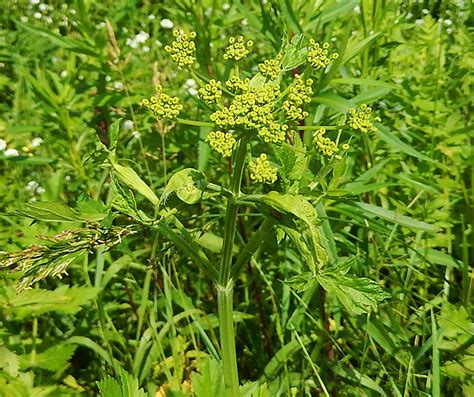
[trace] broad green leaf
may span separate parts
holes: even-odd
[[[124,183],[132,189],[136,191],[148,199],[153,205],[157,206],[160,202],[158,198],[153,191],[139,176],[134,170],[130,167],[123,166],[119,164],[111,158],[110,159],[111,164],[115,172],[115,175]]]
[[[168,196],[173,192],[177,195],[179,199],[188,204],[194,204],[201,200],[202,195],[207,185],[205,177],[203,173],[193,168],[186,168],[175,173],[170,179],[161,197],[161,201],[164,205]]]
[[[329,271],[319,274],[314,275],[323,288],[330,294],[334,294],[343,305],[348,312],[355,315],[366,313],[372,308],[376,307],[377,303],[391,297],[388,293],[384,291],[380,285],[373,281],[367,278],[354,278],[344,275],[339,272]]]
[[[148,397],[148,395],[143,389],[139,387],[138,379],[134,377],[121,368],[119,375],[120,379],[118,380],[108,377],[97,383],[99,388],[101,397]]]
[[[97,288],[84,286],[74,286],[70,288],[66,285],[64,285],[52,291],[41,289],[27,289],[22,291],[17,294],[14,289],[7,290],[5,295],[0,296],[0,306],[4,309],[12,312],[16,318],[20,319],[31,316],[37,316],[46,312],[55,311],[71,314],[78,312],[82,306],[87,304],[96,297],[99,291]]]
[[[20,364],[22,369],[33,368],[39,368],[51,371],[58,371],[67,366],[69,361],[77,347],[78,346],[61,344],[49,348],[32,356],[31,354],[25,354],[20,356]]]
[[[21,215],[37,220],[55,222],[83,222],[84,220],[72,209],[63,203],[57,202],[38,202],[34,203],[26,203],[20,210],[16,211]]]
[[[0,369],[4,370],[8,374],[13,377],[17,376],[19,372],[19,357],[15,353],[11,351],[5,346],[0,346]]]
[[[210,356],[203,360],[199,363],[198,368],[199,372],[193,372],[192,377],[192,383],[194,392],[197,397],[206,397],[225,396],[225,389],[222,369],[220,363],[212,357]]]
[[[364,211],[381,218],[408,228],[424,230],[428,232],[435,232],[439,230],[438,226],[431,225],[422,221],[416,220],[404,215],[399,214],[395,211],[390,210],[370,204],[359,202],[353,204]]]
[[[138,209],[135,199],[131,191],[125,189],[121,186],[119,182],[112,178],[111,188],[112,194],[112,207],[116,209],[122,213],[128,216],[141,223],[146,223],[152,220],[144,213],[144,212]]]
[[[305,35],[301,33],[296,35],[292,37],[291,42],[283,48],[283,56],[281,64],[283,71],[289,71],[295,69],[306,61],[307,57],[308,48],[304,44],[304,39]]]
[[[88,199],[86,200],[82,200],[77,203],[77,211],[80,218],[90,222],[96,222],[100,221],[106,217],[108,213],[107,207],[99,200],[94,200]]]

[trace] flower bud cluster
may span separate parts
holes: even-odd
[[[313,82],[310,78],[304,82],[301,76],[295,74],[295,79],[293,83],[290,87],[289,92],[287,99],[283,104],[283,108],[288,118],[292,120],[301,120],[308,116],[308,112],[304,111],[302,107],[311,101],[311,96],[313,92],[311,86]]]
[[[324,43],[322,46],[313,39],[310,39],[310,48],[307,55],[308,61],[316,70],[323,69],[328,65],[329,65],[332,60],[337,59],[339,55],[335,52],[329,56],[328,53],[329,43]]]
[[[225,83],[228,89],[232,92],[237,94],[249,90],[250,80],[248,77],[243,80],[240,80],[239,76],[233,75]]]
[[[248,166],[250,173],[250,178],[256,182],[272,184],[277,180],[277,169],[271,166],[266,154],[262,154],[254,161],[250,161]]]
[[[191,67],[194,63],[196,59],[195,57],[196,47],[194,41],[196,34],[195,32],[191,32],[189,36],[182,31],[174,30],[173,35],[175,39],[172,44],[165,47],[165,51],[169,53],[173,61],[181,68]]]
[[[217,103],[222,96],[221,84],[220,80],[218,83],[216,80],[212,79],[204,87],[200,88],[198,92],[200,97],[206,102],[206,103],[211,104]]]
[[[162,88],[159,84],[156,87],[156,93],[148,99],[142,99],[141,105],[152,111],[155,117],[159,119],[167,118],[172,119],[178,116],[183,107],[179,102],[179,99],[176,97],[172,97],[162,92]]]
[[[332,156],[337,153],[339,149],[334,141],[332,141],[329,137],[325,137],[326,130],[323,126],[319,130],[315,131],[313,137],[313,141],[315,145],[323,155],[328,156]]]
[[[375,132],[377,130],[373,125],[371,114],[373,109],[365,104],[361,104],[358,111],[353,108],[349,109],[347,114],[348,120],[348,125],[355,130],[359,130],[363,133],[371,132]],[[373,120],[375,122],[379,122],[381,121],[380,117],[374,117]]]
[[[229,44],[225,50],[224,59],[233,59],[238,61],[246,57],[249,53],[250,48],[253,46],[253,42],[249,39],[245,44],[243,36],[239,36],[237,37],[230,37]]]
[[[207,135],[206,140],[210,147],[224,157],[231,157],[233,148],[236,142],[236,140],[232,133],[225,133],[221,131],[212,131]]]
[[[211,114],[210,118],[219,128],[228,129],[238,127],[248,130],[256,130],[259,136],[266,142],[281,143],[284,141],[288,127],[280,124],[273,119],[273,113],[276,99],[280,96],[279,86],[270,84],[265,84],[259,91],[254,87],[249,87],[240,94],[236,95],[229,106],[225,106]]]
[[[271,60],[265,60],[264,62],[259,64],[258,67],[263,76],[264,76],[271,80],[276,80],[280,73],[281,69],[281,65],[282,55],[278,54],[276,58]]]

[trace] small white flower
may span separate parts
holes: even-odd
[[[4,68],[5,67],[5,63],[1,62],[0,63],[0,68]]]
[[[29,183],[28,181],[26,188],[25,186],[25,190],[29,191],[33,191],[37,189],[36,188],[40,185],[35,181],[30,181]]]
[[[6,141],[2,139],[0,139],[0,151],[4,151],[6,149],[7,145]]]
[[[155,43],[157,47],[162,47],[163,44],[162,43],[160,40],[156,40]]]
[[[46,4],[42,3],[41,2],[38,6],[39,10],[42,11],[46,11],[48,7],[47,6]]]
[[[413,15],[411,12],[408,12],[406,16],[406,19],[411,19]]]
[[[137,48],[139,44],[135,39],[127,38],[126,40],[126,44],[130,47],[134,49],[136,49]]]
[[[418,25],[422,25],[424,21],[424,20],[420,18],[420,19],[415,20],[415,24]]]
[[[187,90],[189,94],[193,96],[197,96],[198,94],[198,90],[195,88],[192,87]]]
[[[374,35],[374,31],[371,30],[369,33],[369,35],[372,35],[370,36]]]
[[[63,70],[60,74],[60,77],[65,78],[68,74],[67,70]]]
[[[337,41],[337,38],[336,37],[332,37],[331,40],[333,42]]]
[[[187,79],[184,84],[183,87],[185,88],[196,87],[197,85],[196,81],[193,79]]]
[[[46,23],[48,24],[52,24],[53,20],[50,16],[48,16],[44,18]]]
[[[428,9],[424,8],[422,11],[423,14],[426,15],[430,14],[430,11]]]
[[[139,43],[143,43],[149,38],[149,34],[143,31],[141,31],[135,36],[135,40]]]
[[[451,26],[452,24],[452,20],[448,19],[446,19],[445,18],[444,23],[446,26]]]
[[[72,177],[71,179],[71,176],[67,175],[64,177],[64,180],[68,182],[71,181]]]
[[[243,26],[247,26],[248,24],[248,18],[247,20],[246,18],[242,20],[241,23]]]
[[[123,129],[127,130],[131,130],[133,127],[133,121],[131,120],[125,120],[123,124]]]
[[[360,5],[357,4],[354,8],[354,13],[359,14],[361,13],[361,10]]]
[[[42,187],[40,186],[36,189],[36,193],[38,194],[42,194],[45,193],[46,190]]]
[[[110,82],[112,78],[111,77],[110,75],[106,75],[105,80],[108,82]]]
[[[229,10],[231,8],[230,4],[226,3],[225,3],[222,5],[222,9],[225,11]]]
[[[125,87],[124,86],[122,82],[120,81],[115,81],[113,85],[114,89],[121,90]]]
[[[213,11],[212,7],[207,8],[204,12],[204,15],[208,17],[212,14],[212,9]]]
[[[143,46],[142,49],[142,51],[146,53],[150,51],[150,47],[146,46]]]
[[[28,21],[28,17],[26,16],[22,16],[21,15],[20,20],[22,23],[27,23]]]
[[[151,14],[147,17],[149,21],[150,19],[150,21],[155,19],[155,15]]]
[[[76,10],[75,9],[71,9],[70,12],[73,16],[74,15],[76,14]]]
[[[29,4],[36,5],[40,3],[40,0],[30,0],[29,2],[31,3]]]
[[[129,30],[125,27],[122,27],[122,31],[123,33],[127,33],[128,31]]]
[[[132,133],[132,137],[135,139],[139,139],[141,136],[140,132],[138,131],[133,131]]]
[[[172,29],[174,27],[174,23],[170,20],[165,18],[160,21],[160,26],[165,29]]]
[[[16,149],[11,148],[4,151],[4,156],[9,157],[16,157],[20,154],[19,153]]]
[[[84,78],[84,76],[83,75],[79,75],[78,78],[78,80],[82,81]]]
[[[42,14],[39,12],[35,12],[33,15],[34,18],[36,19],[40,19],[42,18]]]
[[[39,147],[43,141],[43,139],[39,137],[36,137],[32,139],[31,144],[32,147]]]
[[[453,33],[453,29],[451,28],[447,28],[446,31],[448,34],[452,34]]]

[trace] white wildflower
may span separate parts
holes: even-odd
[[[133,121],[131,120],[125,120],[122,127],[123,127],[123,129],[127,130],[131,130],[133,127]]]
[[[361,13],[361,10],[360,5],[357,4],[354,8],[354,13],[359,14]]]
[[[147,17],[149,21],[150,19],[150,21],[155,19],[155,15],[151,14]]]
[[[160,21],[160,26],[165,29],[172,29],[174,27],[174,23],[170,20],[165,18]]]
[[[46,190],[42,187],[40,186],[36,189],[36,193],[38,194],[42,194],[45,193]]]
[[[6,149],[7,145],[6,141],[2,139],[0,139],[0,151],[4,151]]]
[[[115,81],[113,85],[114,89],[121,90],[125,87],[124,86],[122,82],[120,81]]]
[[[36,137],[32,139],[31,143],[31,147],[39,147],[43,141],[43,139],[39,137]]]
[[[225,3],[222,5],[222,9],[225,11],[229,10],[231,7],[229,3]]]
[[[42,14],[39,12],[35,12],[33,15],[34,18],[36,19],[40,19],[42,18]]]
[[[132,137],[135,139],[137,139],[141,138],[141,135],[139,131],[133,131],[132,133]]]
[[[11,148],[4,151],[4,156],[9,157],[16,157],[20,154],[19,153],[16,149]]]
[[[41,2],[38,6],[38,9],[41,11],[46,11],[48,7],[47,6],[46,4],[42,3]]]

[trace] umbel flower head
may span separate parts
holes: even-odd
[[[165,51],[169,53],[173,61],[181,68],[189,67],[193,65],[196,59],[195,56],[196,47],[195,46],[194,39],[196,36],[196,32],[191,32],[189,36],[182,31],[178,30],[174,30],[173,33],[175,39],[172,44],[165,47]]]
[[[313,135],[313,142],[320,152],[322,154],[329,157],[337,153],[339,149],[335,142],[330,139],[330,138],[325,136],[327,130],[323,127],[319,128],[321,129],[315,131]]]
[[[272,184],[277,180],[277,169],[271,166],[267,158],[267,155],[262,153],[255,161],[250,161],[248,166],[250,173],[250,178],[256,182]]]
[[[317,70],[322,69],[329,65],[332,60],[337,59],[339,55],[335,52],[329,56],[328,53],[329,43],[324,43],[322,46],[313,39],[310,39],[310,48],[307,55],[308,62]]]
[[[363,133],[371,132],[375,132],[377,130],[373,125],[371,114],[373,110],[365,104],[361,104],[358,111],[352,107],[347,113],[348,124],[353,130],[358,130]],[[379,122],[381,121],[380,117],[374,117],[373,120],[375,122]]]
[[[229,157],[232,155],[232,151],[236,141],[232,133],[225,133],[221,131],[212,131],[207,135],[206,140],[210,147],[224,157]]]
[[[232,92],[238,94],[248,90],[249,88],[250,83],[250,79],[246,78],[242,80],[237,76],[233,75],[225,83],[227,88]]]
[[[283,104],[283,108],[288,118],[292,120],[301,120],[308,116],[307,112],[303,110],[303,105],[311,101],[311,96],[313,92],[311,86],[313,82],[310,78],[304,82],[301,76],[295,74],[295,79],[293,83],[290,87],[289,92],[287,99]]]
[[[172,119],[178,116],[183,107],[179,102],[179,99],[176,97],[172,97],[162,92],[162,88],[159,84],[156,87],[156,93],[148,99],[142,99],[142,106],[146,107],[147,109],[151,110],[155,117],[159,119],[167,118]]]
[[[259,64],[258,67],[263,76],[264,76],[271,80],[276,80],[281,70],[281,66],[282,54],[278,54],[275,59],[269,60],[265,60],[264,62]]]
[[[225,50],[224,59],[233,59],[238,61],[246,57],[249,53],[250,48],[253,46],[253,41],[249,40],[245,43],[243,36],[236,37],[229,37],[229,44]]]
[[[211,80],[210,80],[208,84],[207,84],[198,91],[200,98],[204,100],[206,103],[211,104],[217,103],[220,98],[222,97],[221,82],[217,82],[217,81],[213,79]]]

